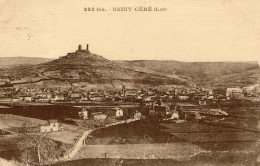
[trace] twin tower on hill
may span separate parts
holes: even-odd
[[[89,51],[89,45],[87,43],[86,48],[86,50],[84,50],[82,49],[82,45],[79,45],[78,47],[78,51]]]
[[[87,43],[86,48],[87,49],[82,49],[82,45],[80,45],[78,46],[78,50],[76,50],[76,51],[72,53],[68,53],[67,55],[71,56],[75,55],[84,54],[88,53],[86,54],[90,53],[89,49],[89,45]]]

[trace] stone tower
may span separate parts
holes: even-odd
[[[82,46],[80,44],[78,47],[79,52],[81,49],[82,51]]]
[[[86,50],[89,51],[89,45],[87,43]]]

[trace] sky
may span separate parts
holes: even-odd
[[[91,0],[20,0],[0,0],[0,57],[9,57],[20,56],[54,58],[58,58],[76,50],[79,44],[85,45],[89,44],[90,51],[111,60],[167,60],[190,61],[260,61],[260,0],[161,0],[160,2],[156,0],[131,0],[127,1],[123,0],[101,0],[97,1]],[[108,10],[114,7],[141,7],[139,6],[165,7],[168,11],[160,12],[115,12],[111,11],[101,12],[88,12],[84,11],[84,7],[102,7]]]

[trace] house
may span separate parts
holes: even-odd
[[[156,95],[155,94],[155,92],[151,91],[149,91],[146,93],[150,96]]]
[[[132,89],[129,89],[124,91],[124,96],[127,97],[136,96],[137,94],[136,90]]]
[[[230,99],[236,99],[243,98],[244,97],[243,92],[244,91],[240,88],[227,88],[226,93],[226,97]]]
[[[139,119],[143,116],[142,115],[139,111],[135,110],[136,111],[129,111],[128,114],[129,115],[128,118],[135,119]]]
[[[83,97],[82,96],[81,101],[89,101],[89,98],[87,97]]]
[[[112,97],[112,101],[121,101],[122,99],[122,98],[119,94],[115,94],[113,98]]]
[[[196,121],[202,118],[201,117],[201,116],[199,112],[197,111],[183,111],[184,117],[185,120],[190,121]]]
[[[155,113],[157,117],[158,118],[162,119],[166,117],[169,113],[170,111],[170,107],[166,104],[164,103],[160,100],[159,100],[155,102],[153,108],[154,106]]]
[[[256,96],[257,94],[257,86],[248,86],[250,87],[245,87],[243,88],[243,92],[245,95],[246,96]]]
[[[82,108],[82,110],[78,112],[78,115],[80,119],[88,119],[89,117],[89,111],[84,108]]]
[[[155,116],[156,113],[155,110],[151,109],[150,111],[149,109],[149,116]]]
[[[32,97],[30,96],[24,96],[23,99],[25,102],[31,102],[32,101]]]
[[[166,103],[162,102],[162,100],[157,100],[154,104],[154,110],[156,106],[158,106],[165,107],[165,111],[168,113],[170,110],[169,104],[168,106]]]
[[[46,97],[47,99],[51,99],[52,95],[51,93],[46,93]]]
[[[107,115],[101,112],[95,112],[91,114],[91,118],[95,120],[102,120],[107,118]]]
[[[49,99],[45,98],[38,98],[38,100],[37,98],[38,102],[46,103],[50,101]]]
[[[54,95],[56,96],[52,99],[55,101],[63,101],[64,100],[64,96],[62,95]]]
[[[170,119],[179,119],[179,113],[176,111],[175,110],[172,114]]]
[[[179,98],[179,100],[188,100],[189,98],[189,96],[178,96]]]
[[[32,97],[28,95],[22,95],[24,96],[20,96],[19,99],[21,101],[27,102],[31,102],[32,101]]]
[[[71,93],[70,96],[70,98],[77,99],[81,98],[83,96],[79,93]]]
[[[35,96],[38,98],[47,98],[47,97],[46,93],[39,93]]]
[[[142,115],[139,111],[135,111],[133,118],[135,119],[139,119],[143,116]]]
[[[18,102],[22,100],[18,97],[14,98],[10,101],[14,102]]]
[[[154,101],[151,97],[149,97],[144,100],[146,105],[146,106],[150,106],[153,107],[154,102],[155,104],[155,99]]]
[[[47,125],[44,125],[40,126],[40,132],[50,132],[63,130],[63,126],[62,128],[57,120],[49,120]]]
[[[207,101],[205,100],[199,100],[199,105],[207,105]]]
[[[123,110],[121,108],[117,107],[112,109],[111,109],[107,111],[107,113],[109,117],[116,117],[116,118],[124,116],[123,115]]]
[[[92,100],[93,101],[103,101],[103,97],[101,96],[95,96],[97,97],[93,97]]]

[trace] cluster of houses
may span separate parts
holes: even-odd
[[[0,97],[8,96],[11,97],[12,102],[63,102],[74,101],[78,102],[91,101],[100,102],[104,101],[107,102],[111,101],[134,102],[143,102],[147,103],[156,101],[160,99],[164,101],[168,100],[181,101],[187,101],[209,99],[239,99],[248,96],[259,96],[259,84],[254,84],[256,85],[240,88],[237,87],[233,88],[222,89],[190,88],[178,88],[167,90],[159,90],[154,88],[142,89],[128,89],[123,85],[121,90],[109,91],[97,91],[93,90],[87,91],[59,90],[61,89],[51,90],[47,88],[41,90],[32,88],[12,89],[4,92],[0,92]]]
[[[38,132],[42,133],[53,132],[62,131],[66,129],[62,126],[62,124],[58,122],[59,121],[55,119],[51,119],[46,121],[48,122],[45,124],[40,124],[37,126],[22,127],[16,130],[21,133],[40,133]]]
[[[87,120],[85,119],[96,120],[102,120],[110,118],[113,119],[132,119],[141,118],[142,114],[139,111],[135,110],[123,110],[123,109],[119,107],[105,108],[107,109],[97,110],[89,109],[84,106],[74,106],[80,108],[80,109],[78,112],[78,118],[80,119]]]
[[[148,106],[149,108],[149,112],[147,117],[152,118],[154,118],[158,120],[179,120],[192,121],[207,120],[212,118],[213,117],[220,118],[228,116],[228,113],[227,113],[219,108],[214,107],[210,106],[203,106],[186,102],[179,102],[175,103],[174,107],[170,109],[169,105],[165,103],[160,100],[157,101]]]
[[[226,95],[228,99],[237,99],[245,97],[249,97],[253,96],[254,97],[259,95],[259,86],[260,85],[256,84],[251,86],[240,88],[227,88]]]

